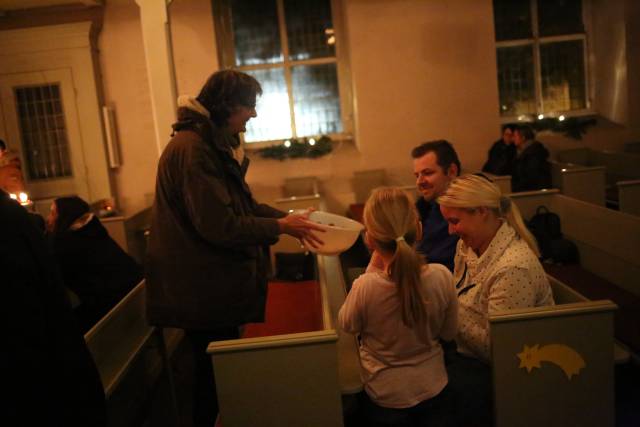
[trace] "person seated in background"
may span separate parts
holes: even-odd
[[[516,148],[517,152],[513,165],[512,174],[512,191],[515,192],[537,190],[551,187],[551,167],[548,159],[550,154],[541,142],[535,140],[535,134],[532,128],[527,125],[518,125],[513,134],[513,142]]]
[[[448,416],[447,380],[442,348],[438,339],[450,340],[455,336],[458,305],[450,271],[441,264],[424,264],[424,258],[413,249],[420,237],[421,227],[413,202],[405,192],[397,188],[382,188],[374,191],[364,208],[365,241],[373,252],[368,268],[355,282],[338,314],[338,323],[347,333],[360,334],[360,358],[362,366],[362,378],[366,394],[362,395],[368,426],[443,426]]]
[[[421,195],[416,204],[424,232],[422,237],[417,246],[417,250],[426,258],[427,262],[443,264],[451,271],[453,271],[453,263],[458,236],[450,235],[447,230],[447,224],[442,215],[436,200],[446,189],[450,181],[460,174],[461,165],[457,154],[450,142],[443,140],[437,140],[424,143],[414,148],[411,153],[413,160],[414,172],[417,188]]]
[[[111,237],[95,215],[90,212],[88,203],[78,197],[61,197],[53,202],[47,222],[47,231],[50,236],[53,252],[61,272],[64,284],[79,297],[81,303],[75,310],[84,333],[88,330],[99,320],[133,288],[142,280],[143,274],[142,269]]]
[[[517,308],[542,306],[554,304],[551,288],[544,270],[538,259],[539,253],[535,239],[525,226],[519,210],[509,197],[502,195],[499,188],[485,177],[473,174],[454,179],[444,194],[438,198],[442,213],[449,225],[449,232],[460,236],[456,251],[454,273],[454,280],[459,302],[458,332],[456,338],[457,352],[451,355],[447,368],[456,406],[454,413],[459,417],[457,425],[489,425],[491,416],[490,341],[489,317],[491,313]]]
[[[513,133],[516,128],[516,124],[506,124],[502,126],[502,138],[495,142],[490,149],[488,155],[488,159],[482,168],[482,171],[496,175],[511,175],[512,173],[513,162],[516,156],[516,148],[513,142]]]

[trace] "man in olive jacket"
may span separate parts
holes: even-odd
[[[321,229],[307,220],[307,215],[289,215],[255,201],[245,179],[249,160],[242,155],[238,133],[245,131],[246,122],[256,116],[255,101],[261,90],[259,83],[252,77],[237,71],[228,70],[213,73],[196,99],[182,96],[179,100],[178,121],[173,127],[175,133],[159,160],[146,267],[147,293],[147,314],[150,323],[158,326],[184,328],[194,352],[196,374],[194,408],[194,425],[212,425],[218,410],[211,362],[205,350],[210,341],[239,338],[239,327],[246,323],[263,321],[267,293],[268,245],[275,243],[280,233],[286,233],[315,245],[320,240],[310,231]]]

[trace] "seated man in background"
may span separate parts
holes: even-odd
[[[515,192],[537,190],[551,187],[551,167],[548,161],[549,156],[549,152],[540,142],[535,140],[535,135],[533,129],[527,125],[518,125],[513,134],[513,141],[517,151],[516,157],[513,164],[512,177],[512,191]]]
[[[513,162],[516,156],[516,148],[513,142],[513,133],[516,128],[516,124],[506,124],[502,126],[502,138],[495,142],[490,149],[488,155],[488,159],[481,171],[496,175],[511,175],[512,173]]]
[[[82,303],[75,309],[84,333],[86,332],[114,306],[134,287],[142,280],[143,274],[142,269],[110,236],[98,219],[89,210],[89,205],[79,197],[63,197],[55,200],[52,205],[50,214],[47,220],[47,230],[51,238],[52,249],[61,272],[64,284],[78,296]]]
[[[73,315],[56,266],[47,249],[43,235],[35,228],[25,209],[9,197],[8,193],[0,189],[0,266],[3,295],[0,319],[6,331],[0,345],[0,374],[6,395],[0,404],[0,426],[93,426],[98,427],[106,425],[106,409],[103,389],[97,369]],[[5,167],[0,164],[0,178]]]
[[[411,153],[413,160],[417,187],[422,196],[416,203],[423,229],[423,235],[421,241],[417,245],[417,250],[425,257],[428,263],[437,263],[445,265],[449,270],[453,272],[455,250],[458,239],[457,235],[450,235],[448,231],[448,225],[441,213],[436,199],[443,194],[452,179],[459,175],[461,166],[456,152],[451,144],[443,139],[424,143],[414,148]]]

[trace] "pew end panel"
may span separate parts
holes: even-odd
[[[617,187],[619,206],[620,211],[633,215],[640,216],[640,180],[629,180],[627,181],[620,181],[616,183]]]
[[[332,256],[317,256],[323,318],[323,329],[318,331],[213,342],[209,344],[207,351],[211,356],[215,374],[222,423],[227,427],[256,425],[265,426],[342,426],[343,421],[341,394],[355,393],[361,390],[359,355],[355,337],[336,330],[334,326],[337,313],[345,297],[344,283],[338,257]]]
[[[614,365],[613,312],[616,308],[615,304],[606,300],[507,311],[491,315],[490,319],[496,427],[544,426],[550,427],[574,425],[600,427],[614,427]]]
[[[212,356],[218,392],[221,420],[225,427],[262,426],[342,426],[342,413],[337,371],[336,334],[334,330],[216,342],[210,345],[208,351]]]

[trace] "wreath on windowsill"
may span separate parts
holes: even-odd
[[[257,152],[262,158],[275,159],[282,161],[286,159],[307,158],[317,158],[325,155],[331,152],[333,148],[331,140],[328,136],[324,135],[317,138],[294,138],[287,140],[280,144],[274,145],[260,149]]]

